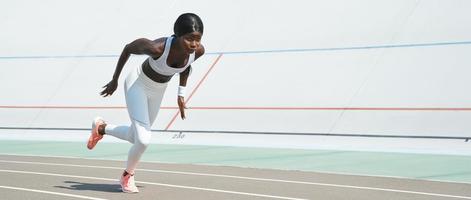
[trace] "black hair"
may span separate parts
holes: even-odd
[[[188,33],[197,32],[203,34],[203,30],[204,28],[203,23],[200,17],[197,15],[193,13],[184,13],[178,17],[174,24],[174,34],[177,38],[178,37],[182,36]]]

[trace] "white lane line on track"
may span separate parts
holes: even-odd
[[[76,195],[64,193],[54,192],[49,191],[32,189],[26,188],[15,187],[7,186],[0,185],[0,188],[7,189],[24,191],[31,192],[41,193],[46,194],[57,195],[61,196],[72,197],[81,199],[98,200],[107,200],[105,199],[92,197],[80,195]]]
[[[405,180],[419,181],[423,181],[439,183],[443,183],[462,184],[471,185],[470,182],[457,181],[443,180],[437,180],[427,179],[415,178],[399,176],[375,175],[364,174],[358,173],[347,173],[327,171],[321,171],[317,170],[311,172],[315,173],[319,173],[332,175],[351,176],[358,176],[376,178],[387,178]],[[124,160],[116,159],[112,159],[88,158],[72,156],[59,156],[47,155],[25,154],[18,154],[0,153],[0,156],[5,156],[30,157],[52,158],[71,159],[78,159],[88,161],[117,161],[121,162]],[[143,162],[153,164],[182,164],[180,163],[164,162],[150,161],[141,161]],[[195,164],[198,166],[209,166],[213,167],[218,165],[214,165],[201,163],[202,164]],[[217,176],[227,176],[225,175],[209,174],[208,176],[212,175]],[[302,183],[302,181],[293,181],[295,182]],[[191,172],[180,172],[183,173],[193,173]],[[162,174],[166,171],[162,170]],[[174,171],[175,173],[178,171]],[[155,171],[158,172],[158,170]]]
[[[288,197],[269,195],[252,193],[242,192],[223,190],[208,188],[197,187],[177,185],[160,183],[150,182],[138,181],[134,181],[137,183],[152,185],[179,188],[197,190],[224,193],[242,195],[261,197],[278,199],[293,200],[307,200],[307,199]],[[37,175],[52,176],[72,178],[88,179],[95,180],[111,181],[116,182],[120,180],[115,179],[96,177],[80,176],[74,175],[62,174],[50,173],[36,172],[28,171],[8,170],[0,169],[0,172],[11,173],[28,174]]]
[[[163,173],[167,173],[189,175],[208,176],[215,177],[230,178],[261,181],[277,182],[288,183],[301,184],[323,186],[330,187],[334,187],[356,189],[368,190],[379,191],[392,192],[401,193],[422,195],[431,196],[443,197],[465,199],[471,199],[471,197],[467,196],[452,195],[446,194],[433,193],[402,190],[395,189],[381,188],[370,187],[358,186],[347,185],[335,184],[312,182],[296,181],[275,179],[261,178],[248,177],[240,176],[222,175],[216,174],[198,173],[188,172],[174,171],[160,170],[142,169],[137,170],[140,171],[152,172]],[[66,164],[52,163],[36,162],[18,161],[0,160],[0,162],[8,163],[27,164],[47,165],[54,166],[80,167],[85,168],[92,168],[113,169],[122,170],[122,168],[115,167],[99,166],[82,165]]]

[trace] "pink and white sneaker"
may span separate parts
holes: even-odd
[[[98,129],[99,126],[106,123],[104,121],[101,117],[97,117],[93,120],[92,125],[91,134],[88,140],[87,147],[90,150],[94,148],[100,139],[101,140],[103,137],[103,135],[99,134]]]
[[[138,193],[139,191],[135,184],[134,178],[134,174],[127,173],[126,170],[121,177],[120,182],[121,188],[122,186],[122,191],[126,193]]]

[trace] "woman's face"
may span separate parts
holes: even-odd
[[[191,32],[193,33],[188,33],[182,36],[181,37],[181,43],[184,49],[187,53],[194,53],[199,46],[201,41],[202,35],[200,32]]]

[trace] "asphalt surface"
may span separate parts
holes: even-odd
[[[123,170],[124,162],[118,161],[72,158],[28,156],[0,155],[0,175],[5,179],[0,185],[0,199],[46,199],[50,200],[61,199],[142,199],[177,200],[200,199],[204,200],[239,199],[301,199],[376,200],[380,199],[409,200],[426,200],[471,199],[471,184],[382,177],[359,176],[296,171],[274,170],[246,168],[213,166],[141,162],[135,176],[137,185],[141,192],[137,194],[126,194],[121,192],[118,179]]]

